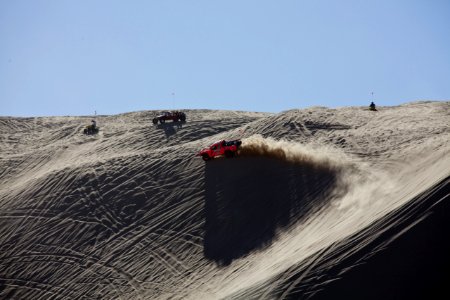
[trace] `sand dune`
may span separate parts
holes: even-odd
[[[91,117],[0,118],[0,299],[7,299],[349,299],[366,299],[433,298],[449,284],[449,247],[450,102],[416,102],[394,107],[381,107],[377,113],[361,107],[346,107],[335,109],[317,107],[274,114],[229,111],[187,110],[188,122],[153,125],[150,121],[156,112],[147,111],[97,117],[100,134],[86,137],[80,133]],[[242,138],[243,144],[240,156],[232,159],[219,158],[206,163],[194,154],[216,140]]]

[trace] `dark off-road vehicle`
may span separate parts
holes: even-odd
[[[99,130],[99,127],[91,125],[89,125],[84,128],[83,132],[85,135],[89,135],[98,134]]]
[[[152,119],[153,124],[157,124],[159,121],[161,124],[165,123],[166,120],[172,120],[173,122],[177,122],[181,121],[182,122],[186,121],[186,117],[185,113],[177,111],[171,112],[166,111]]]

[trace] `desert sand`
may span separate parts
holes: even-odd
[[[155,110],[96,117],[100,131],[98,135],[86,136],[81,133],[92,117],[38,117],[34,118],[0,117],[0,299],[428,299],[449,298],[450,208],[449,190],[450,160],[450,102],[419,101],[391,107],[379,107],[376,113],[364,107],[345,107],[334,109],[319,107],[287,111],[276,114],[234,111],[186,110],[187,122],[152,125]],[[196,153],[217,140],[238,138],[243,141],[240,156],[231,159],[219,158],[205,163]]]

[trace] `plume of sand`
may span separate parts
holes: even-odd
[[[240,156],[249,157],[261,156],[275,159],[290,163],[305,165],[318,168],[336,169],[340,169],[345,165],[349,165],[348,160],[343,153],[336,149],[329,147],[317,147],[307,144],[302,144],[284,140],[276,140],[272,138],[265,138],[260,135],[254,135],[242,140],[242,145],[239,154]]]
[[[349,157],[338,149],[330,146],[303,144],[285,140],[276,140],[272,138],[265,138],[260,135],[254,135],[244,139],[243,138],[239,156],[248,157],[256,157],[261,156],[279,160],[291,164],[307,167],[313,170],[329,172],[336,174],[337,181],[333,193],[330,197],[338,201],[334,205],[342,206],[342,199],[353,198],[357,202],[350,205],[353,206],[359,206],[361,200],[356,197],[361,195],[361,191],[368,193],[367,184],[369,180],[366,167],[361,169],[357,166],[365,165],[361,163],[357,165],[353,162],[351,157]]]

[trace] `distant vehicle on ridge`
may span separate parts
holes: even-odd
[[[168,111],[164,111],[166,112],[162,112],[162,114],[157,116],[152,120],[154,125],[158,123],[158,120],[161,124],[165,123],[166,120],[171,120],[174,122],[182,121],[182,122],[186,121],[186,117],[185,113],[177,111],[170,112]]]
[[[91,120],[92,124],[90,125],[88,125],[84,128],[83,133],[86,135],[91,135],[96,134],[99,132],[99,128],[96,124],[96,122],[95,120]]]

